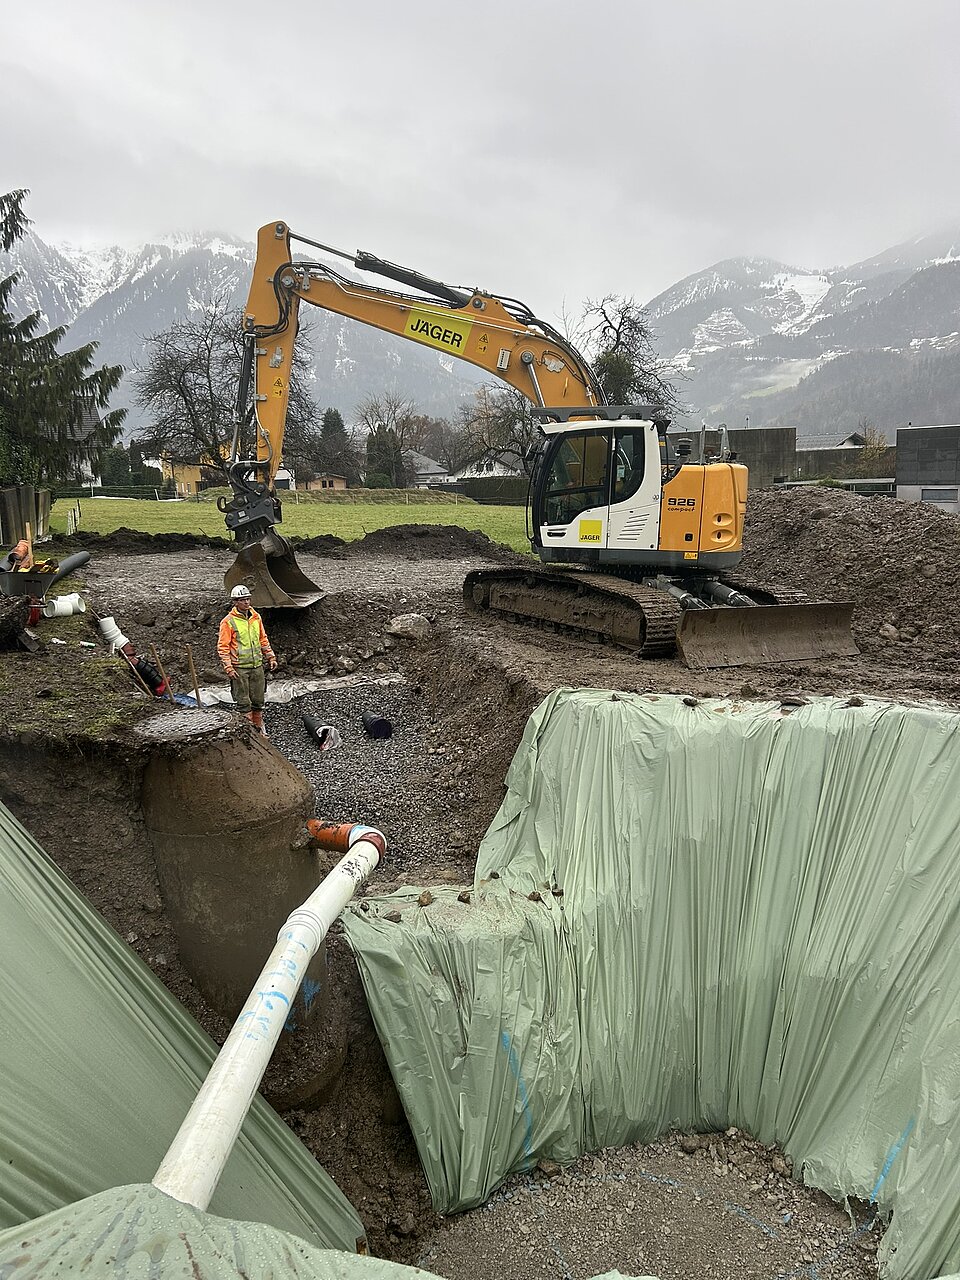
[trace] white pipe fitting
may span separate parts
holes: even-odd
[[[105,641],[109,644],[111,653],[115,653],[130,641],[123,635],[112,616],[107,616],[99,619],[98,625]]]
[[[156,1174],[152,1185],[175,1200],[206,1211],[309,965],[331,925],[377,865],[386,841],[374,828],[355,826],[350,834],[349,850],[304,904],[291,914],[279,934],[277,943]]]
[[[42,610],[43,616],[48,618],[72,616],[86,611],[86,604],[77,592],[69,595],[60,596],[45,602]]]

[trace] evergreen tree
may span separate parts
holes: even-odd
[[[330,440],[341,433],[345,433],[345,425],[339,410],[334,407],[329,407],[323,412],[321,423],[321,437],[326,441]]]
[[[325,410],[321,421],[319,454],[323,469],[327,474],[343,476],[349,485],[359,484],[360,475],[356,447],[347,432],[340,412],[334,406]]]
[[[380,425],[371,430],[368,435],[366,445],[366,466],[365,485],[370,488],[397,488],[404,487],[406,483],[406,471],[402,449],[395,428]]]
[[[131,485],[131,471],[129,455],[122,446],[114,446],[105,449],[101,452],[99,461],[100,475],[103,485],[107,487],[125,487]]]
[[[82,461],[95,461],[102,450],[116,441],[125,410],[104,411],[124,372],[119,366],[92,368],[96,342],[62,354],[57,350],[68,329],[62,326],[43,334],[38,311],[16,321],[11,303],[21,276],[15,272],[0,279],[0,479],[33,482],[66,479],[76,474]],[[0,249],[6,254],[25,233],[30,223],[24,212],[25,189],[0,195]]]

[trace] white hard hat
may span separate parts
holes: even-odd
[[[241,584],[234,587],[231,592],[231,599],[251,598],[251,592],[245,585]]]

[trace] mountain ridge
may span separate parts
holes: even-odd
[[[689,406],[691,419],[725,420],[730,425],[806,425],[820,414],[816,429],[846,434],[867,417],[890,438],[911,406],[900,395],[890,396],[890,362],[878,384],[876,370],[883,364],[854,358],[877,350],[903,357],[896,365],[907,383],[925,388],[911,419],[960,417],[955,397],[956,375],[960,370],[960,221],[894,246],[850,266],[817,271],[762,258],[724,260],[682,280],[650,301],[648,311],[657,349],[684,376],[679,391]],[[839,360],[830,377],[830,396],[822,401],[823,380],[813,376]],[[918,379],[912,361],[937,357]],[[847,375],[842,388],[836,384],[839,370]],[[810,399],[820,407],[811,413]]]
[[[808,423],[820,413],[819,430],[846,433],[867,415],[889,436],[910,404],[889,393],[894,367],[909,384],[923,387],[922,405],[941,418],[960,417],[953,395],[960,366],[960,220],[845,266],[817,270],[764,256],[740,256],[721,260],[684,277],[649,301],[647,312],[659,355],[679,368],[689,421],[786,425]],[[99,361],[128,369],[115,402],[129,409],[127,434],[143,421],[135,402],[133,378],[148,339],[220,298],[239,309],[245,299],[255,254],[254,245],[217,230],[194,232],[180,230],[134,245],[48,244],[31,230],[6,258],[23,274],[15,295],[19,315],[39,310],[47,326],[69,325],[68,346],[97,341]],[[467,364],[316,308],[307,308],[305,340],[313,365],[314,395],[321,407],[335,405],[349,422],[364,397],[389,391],[411,400],[420,412],[450,417],[487,376]],[[897,355],[896,362],[859,358],[875,350]],[[926,359],[923,378],[915,377],[917,360]]]

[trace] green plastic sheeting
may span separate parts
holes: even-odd
[[[960,1268],[960,946],[960,717],[942,710],[823,699],[799,707],[711,700],[688,706],[679,698],[580,690],[552,694],[532,716],[507,777],[508,794],[481,847],[473,899],[467,905],[445,890],[425,909],[410,892],[371,900],[345,917],[370,1004],[415,1136],[437,1208],[445,1212],[478,1204],[509,1174],[543,1157],[564,1162],[587,1150],[651,1139],[668,1128],[711,1130],[734,1125],[784,1147],[809,1185],[874,1201],[892,1220],[880,1251],[890,1277],[924,1278]],[[400,924],[382,917],[400,907]]]
[[[225,1220],[181,1204],[149,1186],[125,1186],[107,1191],[0,1234],[0,1280],[47,1280],[52,1275],[78,1273],[91,1278],[109,1276],[116,1280],[273,1280],[430,1280],[430,1272],[344,1252],[316,1249],[283,1232],[261,1224]],[[620,1273],[611,1272],[594,1280],[621,1280]]]
[[[152,1179],[215,1056],[217,1048],[146,967],[75,890],[4,807],[0,806],[0,1088],[0,1227],[10,1227],[111,1187]],[[228,1218],[255,1218],[319,1246],[353,1249],[364,1230],[356,1213],[313,1158],[266,1104],[255,1101],[212,1203],[212,1211]]]
[[[109,1276],[117,1280],[219,1280],[224,1276],[247,1280],[378,1280],[411,1280],[425,1272],[347,1253],[317,1249],[292,1236],[265,1225],[227,1220],[178,1203],[150,1186],[124,1186],[107,1191],[34,1221],[0,1234],[0,1280],[41,1280],[54,1274],[77,1271],[92,1277]]]

